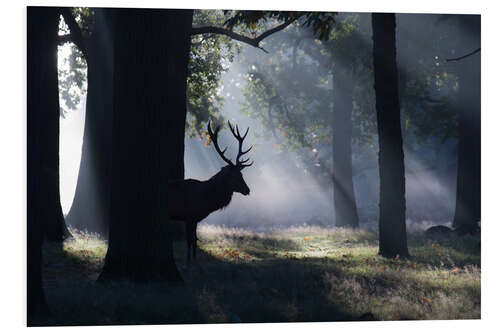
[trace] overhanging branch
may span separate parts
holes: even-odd
[[[87,49],[85,41],[80,28],[75,20],[74,16],[73,16],[69,7],[62,7],[61,10],[61,14],[63,17],[65,22],[68,26],[70,30],[70,38],[73,43],[78,47],[83,54],[86,59],[88,59],[87,54]],[[59,38],[63,40],[64,35]]]
[[[282,24],[275,27],[264,32],[260,35],[258,37],[252,38],[236,33],[231,30],[225,28],[213,26],[208,26],[202,27],[192,28],[191,35],[206,34],[214,34],[225,35],[235,40],[237,40],[255,47],[260,49],[267,53],[269,52],[259,45],[262,40],[276,32],[284,29],[296,20],[295,18],[287,21]]]
[[[63,45],[63,44],[68,42],[72,42],[72,39],[70,34],[65,34],[67,35],[59,35],[58,38],[58,45]]]

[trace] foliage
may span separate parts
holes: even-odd
[[[311,29],[306,29],[298,23],[289,27],[278,36],[269,38],[265,47],[270,50],[270,58],[252,57],[245,60],[248,67],[247,84],[244,91],[245,99],[243,109],[251,116],[259,120],[270,135],[274,136],[281,149],[292,149],[300,154],[312,173],[329,174],[331,169],[332,106],[333,100],[332,76],[341,77],[340,81],[353,78],[355,86],[353,93],[353,159],[358,161],[360,153],[366,155],[368,147],[373,154],[376,150],[376,135],[375,100],[373,84],[371,33],[369,14],[341,14],[337,15],[336,22],[327,40],[318,40]],[[443,61],[442,53],[456,46],[455,21],[449,20],[435,28],[436,15],[406,15],[400,14],[398,21],[398,59],[400,67],[402,119],[405,139],[405,149],[413,149],[427,140],[437,147],[436,137],[442,142],[457,136],[457,113],[453,104],[457,94],[457,78]],[[432,37],[424,41],[419,37],[423,32]]]
[[[266,45],[270,52],[269,59],[253,58],[247,60],[250,69],[247,76],[247,84],[244,91],[245,99],[243,109],[252,117],[258,119],[279,144],[300,153],[312,173],[321,173],[330,176],[332,133],[332,111],[333,97],[332,76],[353,77],[356,83],[354,94],[354,129],[355,139],[361,143],[371,143],[376,129],[375,125],[371,73],[371,48],[366,43],[367,37],[366,18],[356,14],[349,15],[339,14],[335,26],[330,32],[328,40],[317,39],[313,30],[305,28],[298,22],[287,29],[275,38],[271,37]]]
[[[238,44],[234,43],[228,36],[212,34],[210,35],[196,35],[192,37],[192,41],[188,69],[187,90],[188,102],[187,106],[188,112],[187,129],[186,134],[191,137],[195,135],[204,133],[205,129],[205,123],[209,120],[214,120],[220,117],[219,113],[224,103],[224,99],[220,93],[219,82],[222,74],[228,70],[229,63],[233,61],[235,55],[239,53],[241,48]],[[222,25],[225,19],[221,10],[195,10],[193,17],[193,26],[218,26]]]
[[[231,16],[224,24],[230,29],[232,29],[236,26],[241,25],[251,30],[255,36],[258,25],[264,23],[271,19],[279,22],[287,22],[293,20],[300,20],[302,27],[311,28],[316,36],[321,40],[327,40],[335,23],[336,12],[309,12],[287,11],[231,11],[227,10],[224,14]]]
[[[211,119],[215,120],[221,117],[218,113],[225,99],[220,95],[218,84],[222,73],[226,71],[230,62],[232,62],[235,54],[239,53],[241,47],[226,36],[213,34],[212,35],[193,36],[189,68],[188,85],[188,128],[187,132],[189,136],[200,135],[204,132],[204,123]],[[301,19],[303,27],[312,27],[314,32],[324,39],[329,34],[333,24],[336,13],[279,12],[275,11],[228,11],[206,10],[195,10],[193,26],[225,26],[232,30],[236,30],[240,33],[249,34],[254,37],[270,28],[269,21],[280,22],[291,20]]]
[[[60,101],[60,115],[64,118],[68,112],[75,111],[81,100],[81,98],[85,96],[87,88],[87,64],[82,52],[78,49],[74,43],[70,42],[66,42],[58,47],[58,72]],[[74,8],[73,13],[78,24],[79,24],[83,34],[88,36],[90,33],[89,27],[92,14],[88,8]],[[61,15],[59,26],[59,35],[64,35],[69,33],[69,29]]]
[[[405,130],[415,135],[420,142],[435,137],[440,138],[442,142],[458,136],[458,115],[454,105],[458,90],[457,83],[457,77],[443,59],[443,54],[456,47],[457,41],[455,22],[448,20],[442,23],[439,15],[418,15],[400,14],[398,22],[399,30],[399,41],[398,51],[400,59],[403,63],[406,80],[402,93],[401,104]],[[432,39],[422,41],[414,37],[422,35],[434,36]]]
[[[215,35],[203,36],[199,35],[193,36],[188,71],[187,91],[188,101],[187,107],[188,111],[187,134],[191,136],[202,132],[204,123],[208,120],[219,117],[218,113],[225,99],[219,94],[219,81],[222,74],[228,69],[229,63],[233,61],[234,57],[240,50],[240,46],[232,41],[228,36]],[[61,59],[64,63],[59,70],[60,93],[62,101],[61,106],[61,113],[63,117],[67,112],[75,110],[81,98],[86,92],[86,63],[82,53],[72,42],[68,58]],[[72,12],[82,32],[84,39],[92,38],[94,11],[90,8],[84,7],[72,8]],[[225,20],[221,10],[194,10],[193,26],[216,25],[222,25]],[[60,35],[69,34],[69,29],[61,17]]]

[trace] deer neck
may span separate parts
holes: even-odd
[[[207,198],[213,211],[225,208],[230,203],[232,198],[233,192],[228,186],[227,181],[218,174],[208,180],[211,189],[209,197]]]

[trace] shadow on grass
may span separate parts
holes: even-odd
[[[454,235],[449,235],[434,237],[426,237],[423,232],[414,232],[408,234],[408,244],[414,261],[420,263],[429,265],[450,267],[455,266],[462,267],[469,265],[481,266],[481,235],[475,235],[474,236],[468,235],[464,236]]]
[[[38,326],[107,325],[146,324],[192,324],[205,322],[198,309],[197,297],[188,288],[161,283],[135,284],[127,281],[107,283],[97,283],[96,280],[102,268],[104,257],[94,258],[83,250],[72,253],[64,250],[61,244],[47,243],[44,247],[43,280],[47,300],[52,316]]]
[[[281,259],[259,265],[252,263],[238,263],[221,260],[201,250],[197,264],[185,267],[185,242],[176,242],[175,249],[176,260],[185,282],[184,287],[170,286],[166,283],[152,283],[141,285],[125,282],[101,284],[95,282],[102,266],[102,259],[96,260],[79,252],[75,254],[66,251],[60,246],[48,243],[44,248],[44,283],[47,299],[53,316],[41,326],[106,325],[145,324],[177,324],[241,322],[248,323],[310,321],[327,321],[356,320],[326,298],[324,290],[323,271],[308,261],[298,261]]]
[[[355,316],[348,314],[327,298],[324,270],[320,269],[322,259],[307,259],[297,260],[276,258],[272,261],[252,262],[232,262],[220,259],[201,250],[200,255],[196,264],[190,267],[181,266],[181,270],[187,286],[201,298],[200,309],[211,322],[226,322],[239,321],[245,323],[298,322],[358,320]]]

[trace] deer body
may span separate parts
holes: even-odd
[[[221,209],[227,206],[231,201],[233,193],[237,192],[247,196],[250,191],[241,174],[242,169],[252,164],[243,164],[247,161],[239,161],[239,158],[250,150],[242,152],[242,143],[248,132],[242,137],[240,137],[238,127],[235,133],[230,123],[229,125],[233,134],[239,140],[239,151],[236,164],[234,164],[224,156],[225,150],[221,152],[217,142],[217,134],[221,127],[216,128],[215,135],[208,124],[208,130],[209,134],[219,155],[229,164],[224,167],[216,174],[208,180],[202,181],[192,179],[171,181],[168,185],[168,192],[172,196],[169,200],[169,206],[170,218],[174,220],[183,221],[186,228],[187,254],[187,259],[189,263],[191,251],[194,259],[196,258],[197,235],[196,234],[197,224],[213,212]]]

